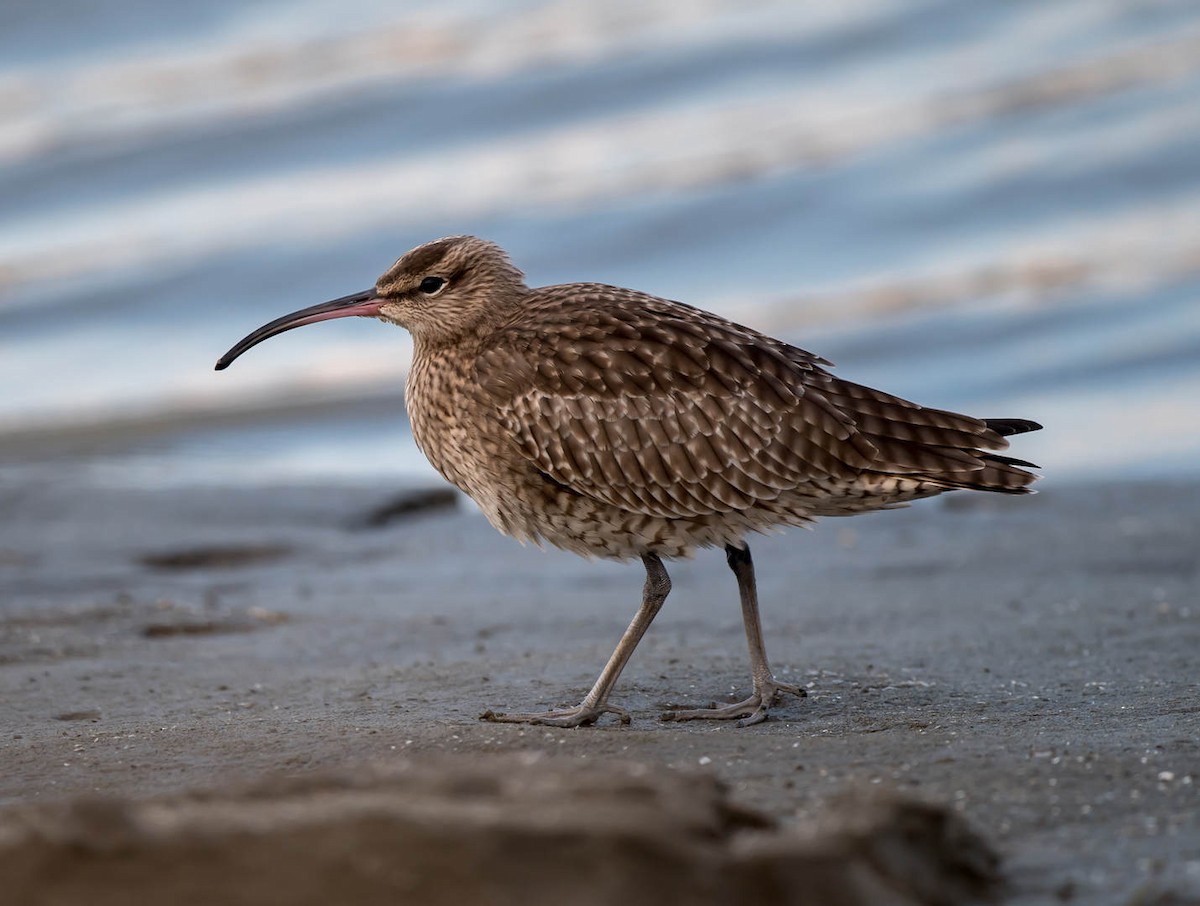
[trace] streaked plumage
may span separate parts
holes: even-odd
[[[741,587],[755,681],[755,696],[729,710],[685,712],[686,717],[739,717],[761,721],[777,691],[793,691],[772,680],[761,643],[746,535],[830,515],[847,515],[890,507],[958,488],[1024,493],[1036,476],[1024,469],[1031,464],[1000,455],[1009,436],[1041,427],[1021,419],[988,421],[925,407],[835,377],[820,357],[691,306],[603,284],[574,284],[530,289],[499,247],[472,237],[452,237],[418,247],[400,259],[370,291],[281,319],[253,334],[227,354],[218,368],[261,339],[352,304],[349,314],[372,314],[410,329],[416,352],[405,395],[416,441],[438,471],[473,498],[496,528],[519,539],[548,543],[589,556],[644,559],[649,577],[643,607],[605,672],[579,709],[492,718],[575,725],[592,722],[607,709],[607,693],[660,603],[647,603],[670,585],[658,558],[688,556],[697,547],[724,546]]]

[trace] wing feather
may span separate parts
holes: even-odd
[[[490,337],[475,362],[476,391],[506,427],[521,456],[557,486],[631,512],[666,518],[694,517],[747,509],[813,483],[852,482],[865,474],[909,475],[951,487],[963,486],[1018,490],[1036,477],[989,453],[1009,446],[1002,434],[1033,429],[1034,422],[984,420],[920,405],[834,376],[820,366],[831,364],[807,352],[695,308],[642,294],[591,283],[537,289],[523,315]]]
[[[872,462],[876,448],[828,398],[809,386],[825,379],[815,357],[713,316],[680,305],[644,296],[640,305],[615,304],[598,288],[595,299],[574,298],[570,318],[555,319],[548,306],[506,332],[479,354],[476,364],[477,384],[510,432],[524,458],[556,483],[583,495],[639,513],[672,519],[746,509],[815,478],[852,477]]]

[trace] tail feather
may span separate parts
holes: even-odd
[[[1009,436],[1041,430],[1044,426],[1031,420],[1023,419],[983,419],[988,428],[1003,436]]]
[[[1000,455],[990,454],[988,458],[997,462],[1013,466],[1038,469],[1040,466],[1034,463],[1019,459]]]
[[[981,470],[962,477],[954,476],[945,482],[947,487],[953,489],[968,489],[1011,494],[1022,494],[1033,493],[1033,489],[1029,487],[1039,476],[1020,467],[1024,466],[1037,467],[1022,461],[988,454],[982,456],[984,464]]]
[[[1008,443],[998,433],[992,434],[981,421],[971,425],[958,424],[951,426],[930,424],[917,419],[930,412],[942,415],[941,410],[902,410],[909,418],[905,420],[880,414],[854,414],[856,426],[874,442],[880,439],[888,439],[904,443],[963,449],[1007,449]]]
[[[949,445],[902,441],[890,437],[871,434],[868,439],[877,449],[878,462],[886,463],[888,472],[933,474],[974,472],[984,467],[977,451]]]
[[[830,376],[830,386],[822,388],[822,393],[843,411],[851,416],[859,430],[873,439],[877,437],[942,447],[1001,450],[1009,445],[1002,435],[1017,432],[996,430],[990,422],[951,411],[924,407],[885,392]],[[1019,420],[996,420],[1002,427]]]
[[[926,408],[875,389],[833,378],[822,391],[836,406],[852,418],[855,426],[878,451],[872,471],[921,479],[946,489],[971,489],[1015,494],[1032,492],[1029,487],[1039,476],[1026,470],[1039,468],[1032,463],[993,452],[1008,448],[1007,437],[1039,430],[1043,426],[1031,420],[1011,418],[981,419],[949,411]]]

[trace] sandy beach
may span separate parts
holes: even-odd
[[[937,806],[961,818],[999,855],[1005,902],[1166,903],[1200,888],[1200,712],[1194,663],[1200,640],[1197,485],[1184,482],[1052,487],[1030,500],[954,495],[914,507],[760,539],[755,544],[770,652],[780,675],[806,684],[810,698],[786,702],[767,725],[753,728],[660,723],[663,707],[736,695],[748,682],[732,577],[713,551],[673,566],[674,592],[618,687],[615,699],[632,710],[634,722],[571,731],[486,724],[476,718],[486,708],[532,708],[574,702],[585,691],[636,604],[638,568],[520,547],[495,533],[467,502],[414,487],[392,495],[362,488],[84,492],[65,482],[57,490],[5,484],[0,549],[3,589],[0,631],[2,829],[17,811],[95,797],[136,801],[200,790],[230,796],[253,784],[442,764],[451,756],[505,776],[505,757],[539,757],[552,773],[588,767],[588,777],[631,763],[653,773],[700,772],[724,783],[728,802],[787,828],[805,826],[839,794],[885,792]]]

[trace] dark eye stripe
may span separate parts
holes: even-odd
[[[438,292],[447,283],[444,278],[437,276],[427,276],[421,282],[418,288],[420,292],[427,294],[432,294]]]

